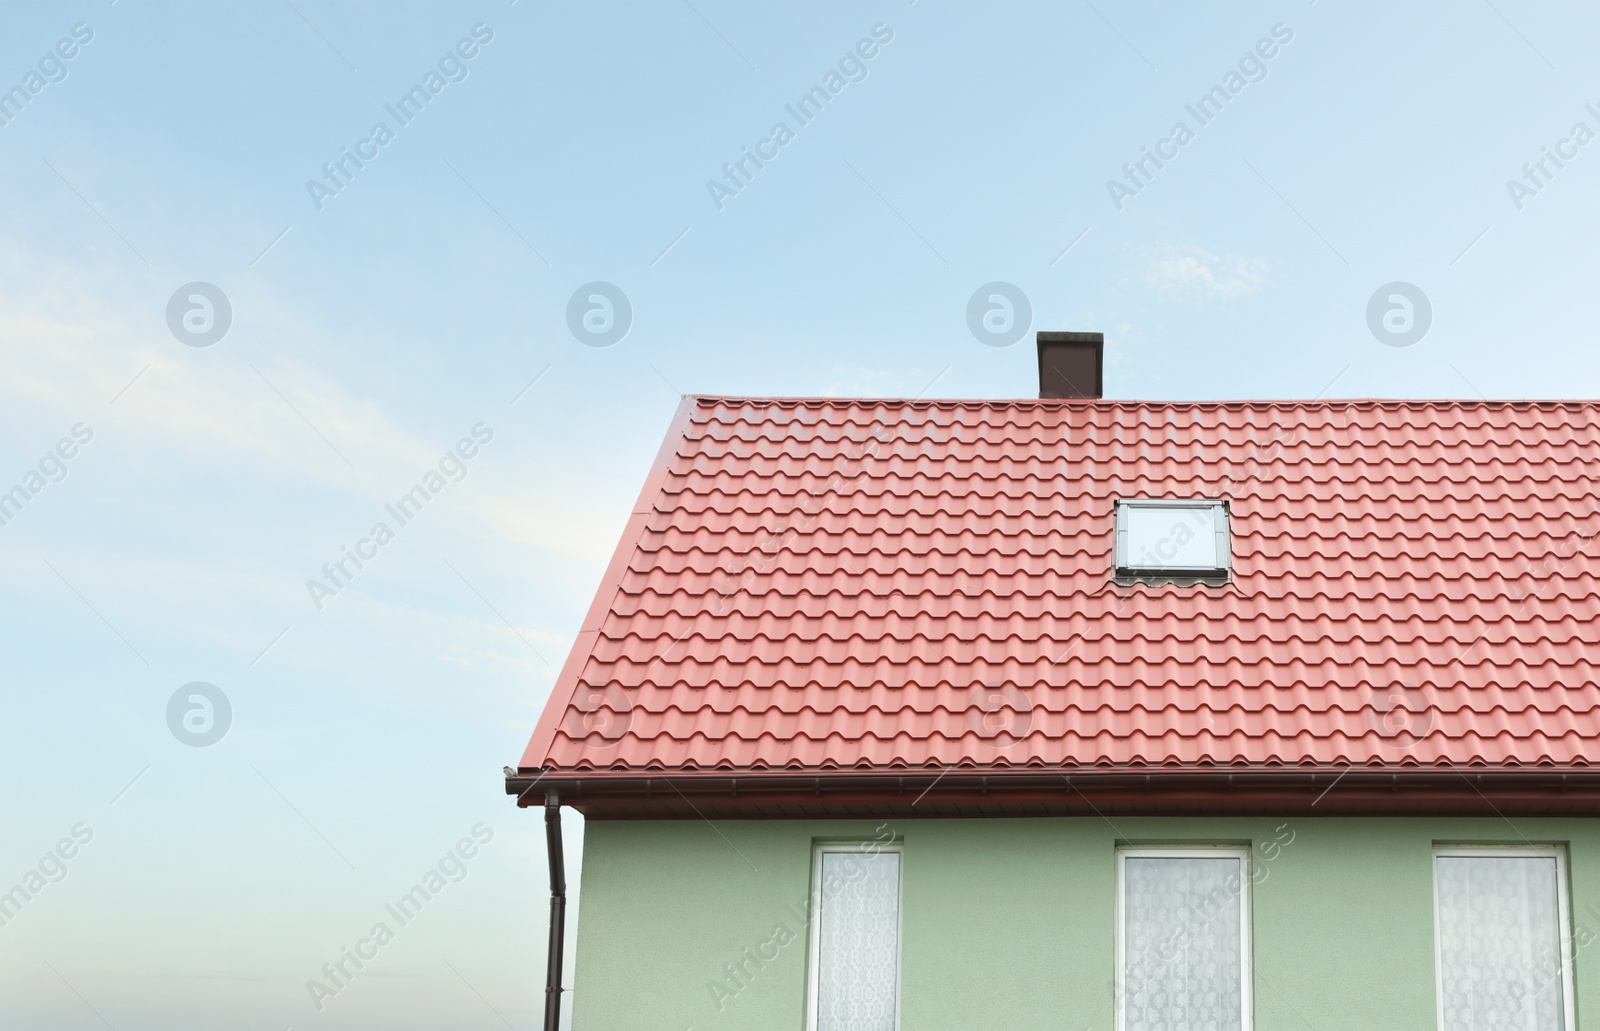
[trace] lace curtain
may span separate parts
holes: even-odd
[[[887,852],[871,853],[823,852],[821,874],[817,1008],[817,1031],[895,1031],[899,918],[899,853]]]
[[[1565,1031],[1557,863],[1551,856],[1505,857],[1438,856],[1436,870],[1443,1031]]]
[[[1126,1031],[1242,1031],[1242,992],[1240,892],[1246,889],[1242,862],[1236,857],[1128,857],[1124,859],[1125,958],[1122,984]]]

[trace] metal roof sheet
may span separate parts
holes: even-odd
[[[1221,403],[759,399],[686,398],[521,765],[567,772],[1065,768],[1458,767],[1587,767],[1600,731],[1595,535],[1600,529],[1600,403],[1347,401]],[[1230,505],[1233,571],[1227,584],[1125,583],[1112,578],[1114,501],[1129,497],[1224,498]]]

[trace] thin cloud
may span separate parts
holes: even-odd
[[[1209,297],[1221,299],[1234,299],[1256,293],[1266,284],[1266,269],[1263,261],[1232,254],[1216,254],[1194,246],[1167,246],[1145,254],[1143,277],[1146,287],[1169,297]]]

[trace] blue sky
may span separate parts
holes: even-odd
[[[681,393],[1023,397],[1036,391],[1032,329],[1104,330],[1108,339],[1107,395],[1120,398],[1595,397],[1600,385],[1592,328],[1600,145],[1574,141],[1576,123],[1600,133],[1599,12],[1575,5],[1238,3],[1219,11],[1122,3],[761,5],[329,4],[303,0],[179,6],[121,3],[6,4],[0,16],[0,90],[19,85],[0,143],[0,491],[22,484],[26,500],[0,529],[7,784],[0,890],[46,865],[32,899],[0,929],[0,989],[17,1026],[64,1028],[534,1028],[541,1003],[545,901],[541,821],[501,795],[500,768],[519,757]],[[305,986],[476,827],[491,836],[419,916],[318,1012]],[[166,721],[169,698],[192,681],[216,685],[233,710],[226,736],[206,748],[184,745]],[[968,301],[988,282],[1010,283],[1032,308],[1021,343],[991,347],[968,330]],[[221,341],[193,347],[167,325],[168,300],[190,282],[214,284],[233,310]],[[568,327],[569,299],[594,281],[616,286],[633,312],[620,342],[590,347]],[[1404,347],[1369,328],[1369,300],[1396,281],[1427,297],[1427,333]],[[445,462],[443,488],[381,547],[360,544],[393,502]],[[719,207],[708,184],[783,121],[793,135]],[[1110,183],[1184,121],[1193,135],[1117,205]],[[306,583],[358,545],[374,556],[316,604]],[[785,110],[844,62],[840,91],[805,125]],[[405,125],[386,110],[443,63],[438,92]],[[334,195],[316,196],[324,165],[365,147]],[[1220,84],[1229,99],[1204,125],[1185,109]],[[570,867],[577,871],[582,820],[569,817]],[[76,827],[88,841],[43,860]],[[478,427],[472,457],[445,460]]]

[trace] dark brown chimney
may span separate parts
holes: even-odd
[[[1103,395],[1103,367],[1104,335],[1098,332],[1051,332],[1041,331],[1036,334],[1039,362],[1039,398],[1044,399],[1100,399]]]

